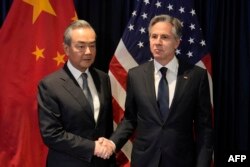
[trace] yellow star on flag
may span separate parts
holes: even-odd
[[[57,66],[61,65],[59,64],[61,63],[65,63],[64,59],[65,55],[63,53],[62,55],[58,52],[57,51],[57,56],[52,59],[55,60],[57,62]]]
[[[78,17],[76,11],[73,13],[75,13],[74,17],[71,18],[72,21],[74,21],[78,20]]]
[[[37,62],[39,58],[45,58],[43,54],[44,49],[39,49],[37,45],[36,47],[36,51],[32,52],[32,54],[36,56],[36,60]]]
[[[55,12],[50,3],[49,0],[22,0],[25,2],[33,6],[33,25],[34,23],[37,19],[39,15],[40,15],[42,11],[44,11],[48,13],[56,16]]]

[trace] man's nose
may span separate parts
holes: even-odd
[[[90,54],[91,53],[90,48],[91,47],[87,46],[86,45],[85,54]]]
[[[156,44],[157,43],[161,44],[162,42],[161,36],[160,38],[159,36],[156,40]]]

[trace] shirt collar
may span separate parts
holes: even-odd
[[[164,67],[168,68],[168,71],[172,72],[176,74],[177,74],[179,65],[178,60],[175,55],[172,60],[166,65]],[[163,66],[154,59],[155,73],[157,73]]]
[[[77,81],[78,79],[79,77],[80,79],[82,72],[75,68],[70,61],[67,61],[67,66],[72,74]],[[86,69],[85,72],[86,73],[89,75],[89,69]]]

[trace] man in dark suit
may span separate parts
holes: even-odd
[[[113,156],[108,160],[109,156],[102,158],[97,157],[108,149],[101,146],[97,139],[101,136],[110,137],[113,131],[112,107],[111,102],[111,90],[110,81],[108,75],[95,68],[91,67],[95,59],[96,53],[96,35],[94,30],[89,23],[83,20],[74,21],[65,31],[64,36],[64,49],[68,59],[63,68],[47,76],[39,83],[38,90],[39,118],[41,134],[45,143],[49,149],[47,159],[47,167],[110,167],[115,165],[115,157]]]
[[[149,35],[150,47],[154,60],[134,68],[128,72],[127,87],[127,94],[125,106],[125,114],[123,119],[111,137],[109,141],[103,138],[99,139],[102,144],[113,147],[113,149],[119,150],[131,136],[134,131],[135,135],[132,150],[131,167],[210,167],[213,148],[212,135],[211,109],[209,87],[207,71],[197,66],[187,64],[177,59],[175,55],[175,51],[179,45],[181,36],[181,24],[179,20],[167,15],[160,15],[154,17],[151,21],[149,27]]]

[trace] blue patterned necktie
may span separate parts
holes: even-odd
[[[166,78],[166,73],[168,69],[166,67],[162,67],[160,70],[160,71],[162,75],[162,76],[159,83],[158,92],[158,105],[164,120],[165,120],[168,114],[169,110],[169,93],[168,82]]]
[[[82,84],[83,88],[83,90],[84,94],[90,105],[92,112],[93,110],[93,100],[88,84],[87,79],[88,75],[86,73],[82,73],[83,86]]]

